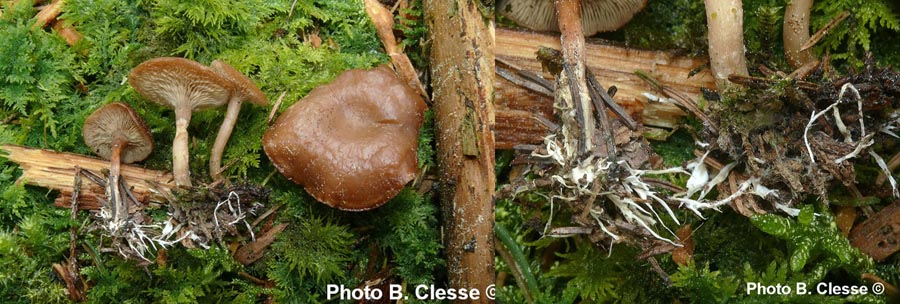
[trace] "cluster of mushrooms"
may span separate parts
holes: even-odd
[[[214,180],[221,180],[221,158],[236,122],[242,104],[245,100],[258,105],[267,106],[268,102],[264,93],[247,77],[223,61],[216,60],[208,67],[196,62],[182,58],[165,57],[147,60],[133,69],[129,76],[129,82],[141,95],[150,101],[174,109],[176,118],[176,132],[173,144],[173,172],[176,185],[180,187],[188,187],[192,185],[190,177],[188,140],[189,136],[187,130],[193,111],[217,107],[228,104],[227,112],[213,146],[210,158],[210,174]]]
[[[308,193],[321,202],[341,210],[362,211],[381,206],[397,194],[417,173],[417,139],[426,106],[421,97],[398,78],[390,68],[383,66],[370,70],[349,70],[330,83],[320,86],[285,111],[267,130],[262,141],[266,153],[276,168],[290,180],[305,187]],[[114,250],[127,257],[145,258],[145,254],[157,246],[166,247],[179,242],[206,247],[212,236],[201,231],[236,231],[234,224],[245,223],[248,210],[241,211],[241,199],[234,208],[233,193],[213,207],[187,210],[174,209],[168,219],[159,223],[152,222],[139,211],[141,204],[131,193],[120,173],[121,163],[139,162],[151,154],[154,143],[149,128],[131,107],[123,103],[111,103],[98,109],[86,119],[83,129],[84,140],[94,153],[110,161],[109,179],[98,183],[106,188],[106,198],[99,213],[101,227],[112,237]],[[208,67],[188,59],[167,57],[148,60],[133,69],[129,77],[130,83],[145,99],[174,109],[177,122],[173,148],[173,175],[176,186],[188,189],[191,185],[187,130],[192,112],[228,104],[228,109],[212,150],[210,172],[213,180],[221,180],[221,156],[232,131],[242,102],[246,100],[258,105],[268,105],[266,97],[251,80],[224,62],[216,60]],[[197,218],[217,219],[214,223],[199,222],[189,215],[198,212],[205,213]],[[229,214],[226,209],[239,210]]]
[[[398,78],[390,68],[382,66],[371,70],[350,70],[342,74],[332,82],[316,88],[304,98],[287,109],[267,130],[263,139],[264,151],[278,170],[291,181],[304,186],[308,193],[321,202],[341,210],[356,211],[368,210],[382,205],[399,192],[418,173],[416,154],[418,133],[426,106],[421,97]],[[209,170],[214,182],[222,179],[222,155],[233,129],[243,100],[259,105],[268,106],[265,94],[247,77],[223,61],[215,60],[208,67],[185,58],[163,57],[146,61],[132,70],[128,80],[138,93],[149,101],[175,109],[176,131],[172,151],[174,183],[179,187],[191,187],[188,126],[193,112],[229,104],[211,152]],[[107,194],[115,223],[127,216],[127,196],[122,189],[128,189],[119,177],[120,162],[129,163],[144,160],[152,152],[153,138],[143,121],[130,106],[122,103],[112,103],[97,110],[86,120],[83,130],[85,142],[98,155],[111,161]]]

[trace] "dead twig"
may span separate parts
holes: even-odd
[[[376,0],[365,0],[365,10],[375,26],[377,35],[381,40],[386,52],[391,58],[394,69],[397,73],[407,84],[411,88],[417,91],[429,105],[431,102],[430,97],[419,79],[414,67],[405,53],[400,49],[393,32],[394,23],[391,11],[384,7]]]
[[[850,11],[844,11],[839,14],[823,27],[813,35],[811,36],[809,40],[800,47],[800,51],[804,51],[812,47],[828,34],[829,31],[838,25],[846,19],[850,15]]]
[[[718,131],[718,127],[697,104],[694,99],[686,96],[679,92],[668,87],[644,71],[639,70],[634,72],[634,74],[647,83],[658,92],[664,96],[673,100],[678,107],[683,109],[702,121],[716,134]]]
[[[234,252],[234,256],[237,261],[244,265],[248,265],[260,259],[263,255],[268,247],[274,241],[276,236],[286,228],[288,224],[283,223],[273,227],[270,229],[264,232],[254,241],[240,247]]]
[[[613,86],[610,87],[611,92],[604,89],[592,72],[590,68],[586,68],[586,76],[590,92],[599,96],[608,108],[612,110],[615,115],[631,130],[637,130],[638,125],[618,103],[616,103],[611,95],[615,94],[617,89]],[[595,104],[596,109],[602,109],[605,107],[600,107],[599,105]]]
[[[552,89],[546,89],[543,85],[536,83],[531,79],[528,79],[521,76],[519,74],[502,67],[498,66],[495,69],[495,74],[517,85],[532,91],[549,97],[553,97]]]
[[[267,120],[266,125],[270,125],[282,103],[287,91],[283,91],[273,105],[267,118]]]

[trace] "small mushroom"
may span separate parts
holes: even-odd
[[[119,189],[120,163],[131,163],[143,160],[153,151],[153,138],[144,122],[130,106],[122,103],[111,103],[100,108],[93,112],[85,121],[82,132],[86,145],[92,149],[94,153],[110,161],[108,189],[108,200],[113,203],[114,215],[117,221],[126,217],[128,207],[121,204],[124,200]]]
[[[387,67],[381,66],[372,70],[348,70],[329,83],[316,88],[304,98],[287,109],[266,132],[263,138],[264,150],[276,168],[290,180],[304,186],[307,192],[319,201],[336,208],[351,211],[364,211],[383,205],[415,177],[417,170],[416,152],[418,133],[426,106],[420,96],[402,81]]]
[[[129,83],[143,96],[151,101],[174,109],[176,118],[176,132],[172,147],[173,159],[173,173],[176,185],[191,187],[188,141],[189,137],[187,130],[193,111],[224,105],[228,100],[232,84],[204,65],[184,58],[163,57],[145,61],[130,71]]]
[[[210,176],[216,181],[221,180],[221,162],[225,147],[231,135],[241,108],[243,101],[247,100],[256,105],[264,106],[268,106],[268,101],[265,95],[254,82],[230,65],[220,60],[214,60],[210,66],[212,70],[216,72],[232,84],[232,89],[225,116],[219,130],[215,141],[211,151],[209,166]]]
[[[643,9],[646,4],[646,0],[581,0],[581,13],[580,18],[585,36],[591,36],[598,32],[613,31],[618,29],[630,21],[635,14]],[[521,26],[540,31],[560,31],[554,0],[499,0],[497,6],[500,13]]]

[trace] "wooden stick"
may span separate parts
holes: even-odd
[[[493,226],[494,220],[493,196],[496,182],[494,171],[495,162],[494,119],[494,51],[493,22],[487,22],[475,2],[460,0],[425,0],[423,4],[432,43],[430,55],[438,162],[440,175],[443,222],[443,239],[448,271],[448,287],[456,289],[460,288],[484,290],[495,283]],[[451,303],[493,303],[491,299],[484,297],[467,302],[457,300]]]
[[[65,153],[13,145],[0,145],[0,150],[9,153],[2,156],[19,165],[24,172],[17,182],[57,190],[64,196],[68,194],[68,199],[61,197],[62,207],[71,207],[71,194],[74,190],[72,182],[79,167],[84,170],[98,172],[109,167],[108,161],[72,153]],[[168,172],[146,169],[130,165],[121,165],[121,176],[127,184],[131,186],[135,197],[143,202],[164,202],[164,197],[152,189],[169,192],[174,186],[172,179],[172,174]],[[80,190],[79,199],[79,209],[85,209],[93,206],[98,207],[97,203],[99,198],[105,198],[103,187],[89,183],[85,183]]]

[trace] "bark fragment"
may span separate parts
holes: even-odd
[[[882,261],[900,249],[900,204],[895,203],[885,208],[853,229],[850,234],[850,240],[851,244],[870,256],[877,261]]]

